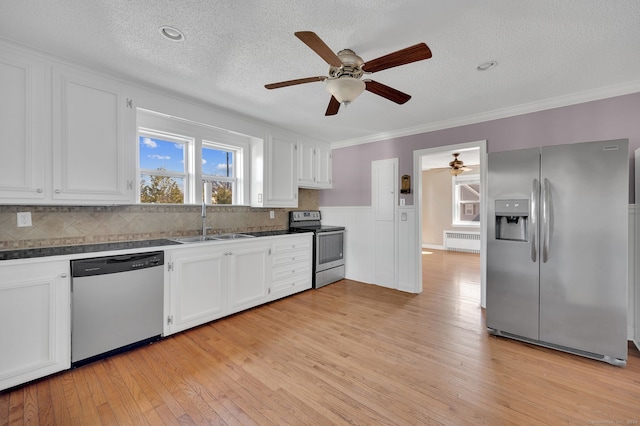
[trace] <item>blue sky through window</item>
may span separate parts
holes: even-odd
[[[213,148],[203,147],[202,152],[202,171],[203,175],[216,176],[233,176],[232,168],[233,160],[233,152],[220,150]]]
[[[183,144],[150,137],[141,136],[139,139],[140,145],[139,149],[140,161],[140,168],[147,170],[155,170],[162,168],[169,171],[178,172],[185,172],[185,145]]]
[[[139,141],[140,168],[144,170],[155,170],[162,168],[168,171],[177,172],[181,173],[185,171],[185,146],[184,144],[147,136],[140,136]],[[205,175],[216,176],[232,176],[233,152],[204,147],[202,151],[202,173]]]

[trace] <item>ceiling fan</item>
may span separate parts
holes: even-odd
[[[394,67],[431,58],[432,54],[428,46],[424,43],[420,43],[366,62],[351,49],[344,49],[335,54],[314,32],[308,31],[293,33],[298,38],[329,64],[328,76],[315,76],[264,85],[268,89],[272,89],[314,82],[326,81],[326,89],[332,95],[325,116],[336,115],[341,104],[347,105],[355,99],[365,90],[385,98],[399,104],[405,104],[412,96],[370,79],[362,79],[364,74],[369,74]]]
[[[464,165],[463,161],[458,159],[459,153],[453,153],[454,159],[453,161],[449,162],[449,170],[451,175],[456,176],[460,174],[464,171],[471,171],[472,169],[465,166]]]

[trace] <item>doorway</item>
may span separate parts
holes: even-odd
[[[487,181],[486,164],[487,158],[486,141],[476,141],[472,142],[445,146],[414,151],[414,165],[415,189],[414,204],[416,208],[416,230],[418,234],[417,243],[414,252],[417,257],[415,263],[418,268],[417,277],[422,277],[422,257],[423,221],[425,210],[423,202],[424,194],[422,172],[424,165],[435,164],[442,170],[446,172],[449,161],[453,161],[452,153],[461,153],[460,157],[464,160],[464,152],[468,151],[470,159],[472,151],[477,153],[477,163],[479,167],[480,195],[479,211],[480,215],[480,225],[479,229],[480,235],[480,305],[485,308],[486,278],[486,186]],[[433,165],[432,168],[437,168]]]

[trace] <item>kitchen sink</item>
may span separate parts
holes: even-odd
[[[207,239],[220,240],[229,240],[247,238],[252,238],[256,237],[254,235],[238,233],[229,233],[231,234],[226,234],[212,235],[207,237]]]
[[[248,238],[254,238],[255,236],[250,234],[236,233],[231,233],[227,234],[217,234],[209,235],[205,237],[201,236],[178,238],[170,239],[177,242],[187,244],[189,243],[193,243],[209,241],[217,241],[232,240]]]

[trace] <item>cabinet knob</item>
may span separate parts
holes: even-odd
[[[67,278],[68,274],[67,273],[63,273],[59,276],[62,278]]]
[[[57,189],[54,191],[56,194],[60,194],[61,192],[61,190]]]
[[[41,188],[39,188],[35,191],[38,193],[43,193],[43,189]]]

